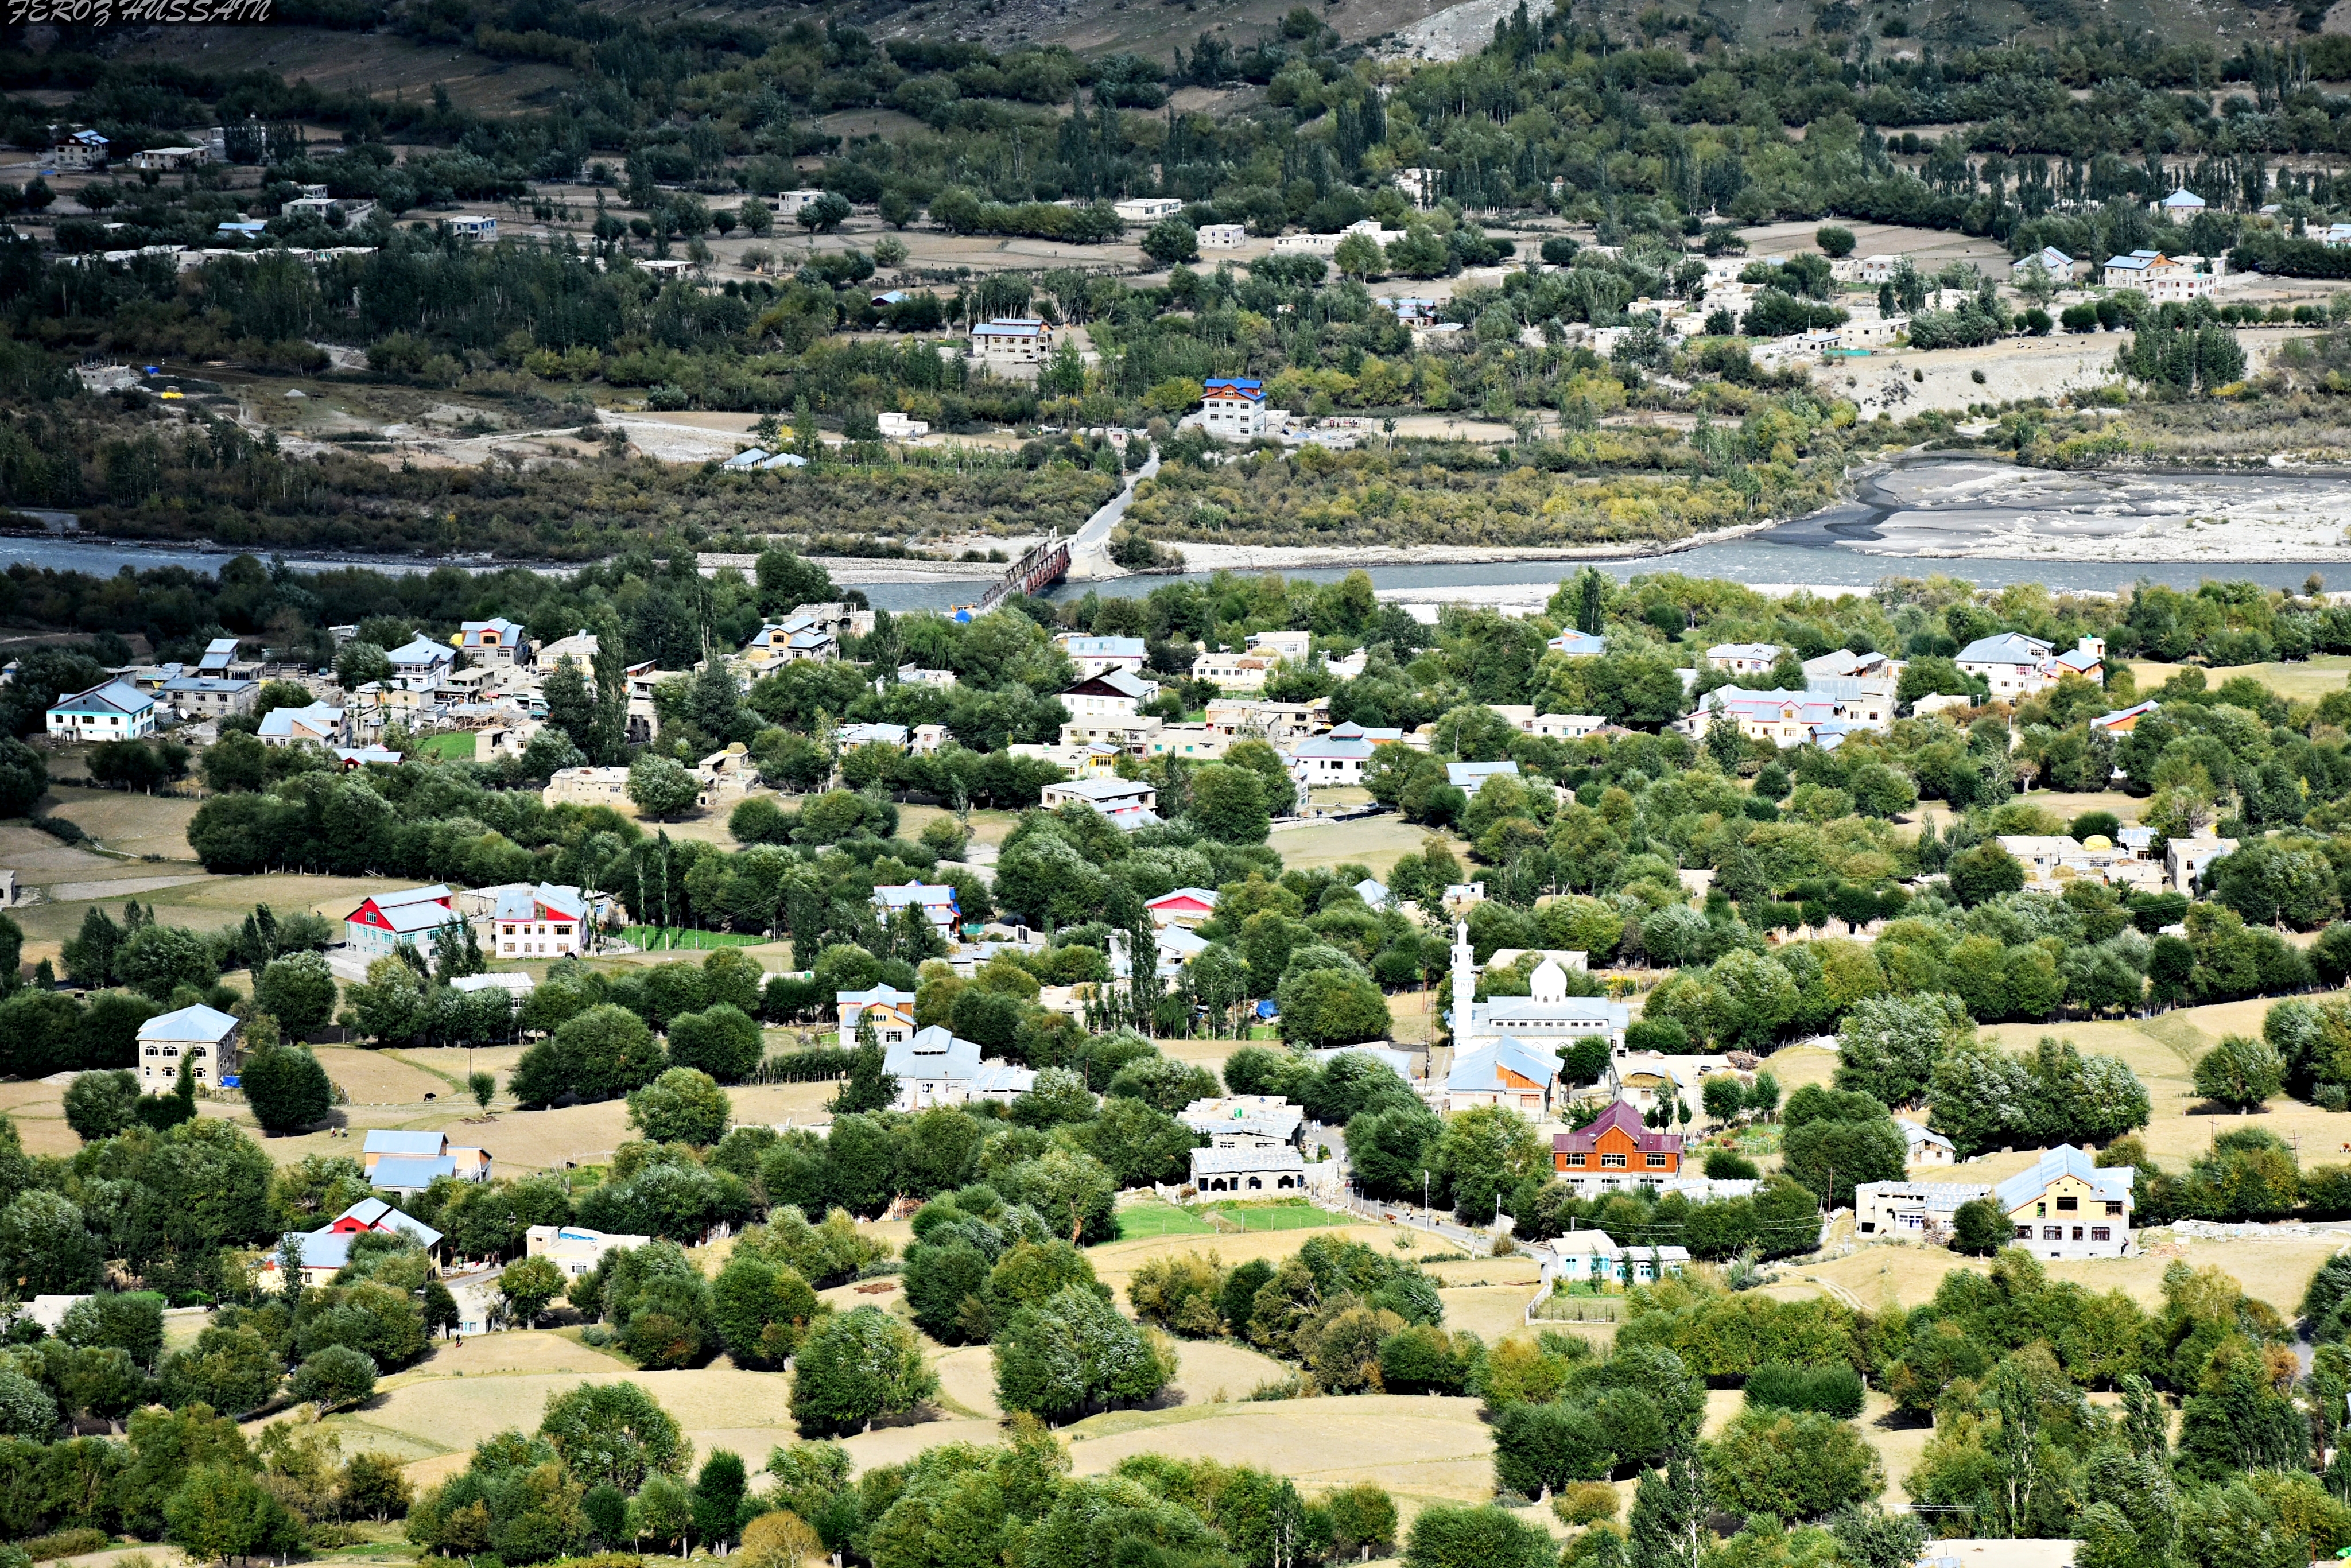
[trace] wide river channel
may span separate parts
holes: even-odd
[[[1946,573],[1988,587],[2030,580],[2055,590],[2114,590],[2145,579],[2187,588],[2214,577],[2298,587],[2315,570],[2338,587],[2351,587],[2351,552],[2332,538],[2330,550],[2302,559],[2179,559],[2177,549],[2149,547],[2145,559],[2134,559],[2134,542],[2148,520],[2244,507],[2351,514],[2351,472],[2138,475],[2121,480],[2012,469],[1980,457],[1916,459],[1863,482],[1858,497],[1761,533],[1674,551],[1596,559],[1590,562],[1621,579],[1658,570],[1753,583],[1865,588],[1886,577]],[[51,534],[0,536],[0,570],[13,564],[99,574],[175,565],[210,572],[235,556],[235,550]],[[1556,559],[1364,567],[1376,589],[1444,591],[1556,582],[1582,569],[1583,561]],[[850,561],[835,567],[836,580],[891,610],[941,609],[976,598],[981,585],[973,581],[862,582]],[[291,552],[287,562],[303,571],[353,565],[392,573],[428,570],[444,564],[489,570],[501,562]],[[1142,594],[1172,580],[1207,581],[1207,573],[1141,575],[1050,591],[1054,597],[1092,591],[1105,595]],[[1349,567],[1283,568],[1283,575],[1320,581],[1339,580]],[[2040,555],[2053,542],[2070,553],[2098,553],[2108,559],[2070,561]]]

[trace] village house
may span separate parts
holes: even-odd
[[[2048,1260],[2131,1255],[2135,1167],[2098,1167],[2090,1154],[2069,1144],[2044,1153],[2032,1167],[1995,1184],[1868,1183],[1855,1187],[1857,1231],[1866,1236],[1937,1239],[1949,1231],[1959,1206],[1988,1196],[2007,1218],[2013,1243]]]
[[[1145,905],[1156,926],[1177,925],[1188,929],[1197,926],[1214,916],[1219,895],[1213,890],[1186,886],[1145,901]]]
[[[78,694],[60,699],[47,710],[47,733],[52,741],[90,742],[142,738],[155,732],[157,704],[128,682],[111,678]]]
[[[1114,825],[1129,831],[1161,821],[1155,811],[1156,793],[1155,787],[1142,781],[1111,778],[1096,778],[1066,780],[1044,786],[1040,793],[1041,804],[1049,810],[1066,804],[1083,803],[1093,807]]]
[[[486,621],[462,621],[459,647],[477,665],[527,665],[534,663],[531,642],[524,626],[496,617]]]
[[[1663,1276],[1682,1274],[1691,1260],[1687,1249],[1676,1245],[1626,1247],[1616,1242],[1604,1231],[1578,1229],[1555,1238],[1536,1250],[1544,1284],[1583,1283],[1621,1287],[1650,1282]]]
[[[1147,660],[1147,647],[1143,638],[1117,636],[1084,636],[1065,633],[1055,640],[1083,677],[1092,677],[1117,671],[1140,677]]]
[[[975,325],[969,333],[970,355],[990,365],[1033,365],[1041,363],[1051,352],[1051,329],[1039,318],[998,318]]]
[[[1571,629],[1549,640],[1547,646],[1550,650],[1572,658],[1599,657],[1606,652],[1606,642],[1604,637]]]
[[[570,1281],[593,1271],[606,1253],[631,1249],[649,1244],[651,1238],[645,1235],[603,1232],[574,1225],[537,1225],[526,1229],[526,1256],[548,1258]]]
[[[278,1294],[286,1286],[278,1259],[287,1252],[298,1255],[303,1287],[325,1287],[350,1261],[351,1246],[361,1235],[406,1235],[437,1266],[444,1233],[404,1213],[381,1197],[369,1197],[353,1204],[327,1225],[312,1231],[283,1233],[278,1249],[262,1261],[256,1273],[256,1289],[266,1294]]]
[[[262,716],[256,737],[266,746],[283,747],[303,743],[332,747],[348,739],[345,711],[320,701],[302,707],[277,707]]]
[[[1302,1108],[1280,1097],[1266,1095],[1230,1095],[1198,1099],[1188,1103],[1176,1118],[1194,1134],[1208,1139],[1212,1148],[1301,1147],[1305,1117]]]
[[[1147,736],[1143,747],[1144,756],[1174,755],[1204,761],[1219,760],[1225,757],[1231,743],[1230,737],[1216,731],[1204,723],[1161,723]]]
[[[1611,1191],[1656,1186],[1679,1175],[1683,1144],[1679,1134],[1652,1130],[1644,1124],[1641,1113],[1624,1100],[1612,1101],[1596,1120],[1583,1127],[1553,1135],[1553,1166],[1562,1181],[1578,1196],[1587,1197]]]
[[[1160,690],[1158,683],[1125,670],[1114,670],[1087,676],[1061,695],[1061,702],[1074,719],[1113,718],[1128,720],[1138,718],[1141,706],[1156,700]]]
[[[239,1038],[243,1023],[234,1016],[197,1003],[148,1019],[140,1025],[136,1038],[141,1091],[147,1093],[168,1092],[175,1084],[182,1061],[188,1061],[191,1078],[201,1087],[210,1087],[236,1073],[240,1059]]]
[[[1894,1121],[1903,1134],[1907,1146],[1907,1166],[1912,1168],[1933,1166],[1948,1166],[1956,1163],[1956,1149],[1950,1139],[1917,1123],[1897,1117]]]
[[[565,804],[622,806],[627,802],[628,768],[621,766],[583,766],[555,770],[541,792],[542,803],[549,807]]]
[[[1336,1186],[1336,1162],[1308,1163],[1297,1147],[1270,1144],[1243,1146],[1194,1148],[1190,1153],[1189,1186],[1197,1193],[1255,1196],[1301,1194],[1311,1188],[1329,1191]]]
[[[911,1039],[915,1028],[914,1012],[916,998],[913,992],[900,991],[884,985],[877,985],[864,991],[841,991],[836,993],[836,1011],[840,1021],[838,1042],[842,1051],[857,1048],[861,1028],[870,1025],[877,1042],[886,1048]]]
[[[423,1191],[441,1177],[485,1183],[492,1176],[493,1156],[484,1148],[453,1145],[445,1133],[377,1128],[368,1131],[360,1161],[371,1186],[378,1190],[405,1194]]]
[[[2164,868],[2172,891],[2192,897],[2196,894],[2199,882],[2213,862],[2236,851],[2238,840],[2213,836],[2209,830],[2200,830],[2189,837],[2168,838]]]
[[[446,885],[438,883],[372,895],[345,917],[346,944],[363,963],[392,955],[397,946],[412,946],[429,967],[434,961],[436,936],[441,927],[463,918],[454,907],[454,894]]]
[[[517,887],[502,894],[490,916],[495,949],[499,956],[541,958],[580,955],[588,950],[593,922],[590,902],[579,887],[542,883],[530,887]]]
[[[1498,1106],[1513,1110],[1531,1120],[1541,1121],[1549,1115],[1560,1089],[1557,1055],[1504,1035],[1470,1049],[1458,1051],[1443,1086],[1443,1111],[1448,1114],[1469,1109]]]
[[[897,1080],[898,1094],[893,1108],[908,1113],[937,1105],[959,1105],[981,1099],[1011,1100],[1029,1092],[1036,1081],[1037,1071],[996,1058],[982,1058],[981,1047],[934,1024],[885,1046],[884,1071]]]
[[[183,674],[163,682],[158,693],[182,719],[203,720],[251,713],[256,705],[261,684],[255,679],[199,674]]]
[[[1272,656],[1252,653],[1236,653],[1212,649],[1195,655],[1190,673],[1194,680],[1209,682],[1228,692],[1259,692],[1270,677],[1279,660]]]
[[[1754,643],[1727,643],[1714,645],[1707,650],[1706,658],[1709,667],[1735,674],[1769,673],[1782,651],[1776,644]]]
[[[952,885],[912,883],[875,888],[872,901],[880,920],[886,926],[902,909],[915,909],[933,928],[952,937],[961,920],[956,891]]]
[[[1207,379],[1203,384],[1202,428],[1219,439],[1244,440],[1266,434],[1265,388],[1261,381],[1245,378]]]
[[[1393,728],[1367,729],[1350,721],[1323,735],[1310,737],[1295,743],[1289,753],[1293,772],[1302,776],[1311,788],[1359,784],[1380,745],[1402,743],[1402,731]]]

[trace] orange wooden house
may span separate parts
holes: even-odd
[[[1554,1135],[1554,1167],[1565,1183],[1581,1196],[1660,1183],[1677,1176],[1684,1146],[1680,1134],[1649,1130],[1636,1107],[1622,1100],[1612,1103],[1596,1120],[1581,1129]]]

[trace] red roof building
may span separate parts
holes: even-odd
[[[1622,1100],[1612,1103],[1594,1122],[1580,1129],[1553,1135],[1554,1167],[1579,1196],[1661,1183],[1678,1176],[1684,1139],[1677,1134],[1653,1131],[1644,1124],[1640,1111]]]

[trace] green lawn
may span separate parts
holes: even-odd
[[[766,939],[758,936],[713,932],[691,928],[659,927],[638,925],[624,927],[620,934],[622,940],[643,950],[672,949],[710,950],[723,947],[758,946]]]
[[[475,754],[475,738],[470,732],[448,732],[424,737],[415,742],[415,750],[426,758],[439,760],[470,761]]]
[[[1304,1204],[1252,1206],[1248,1204],[1186,1207],[1154,1201],[1135,1205],[1118,1212],[1119,1239],[1125,1240],[1176,1235],[1231,1234],[1245,1231],[1269,1231],[1326,1228],[1352,1223],[1346,1218]]]

